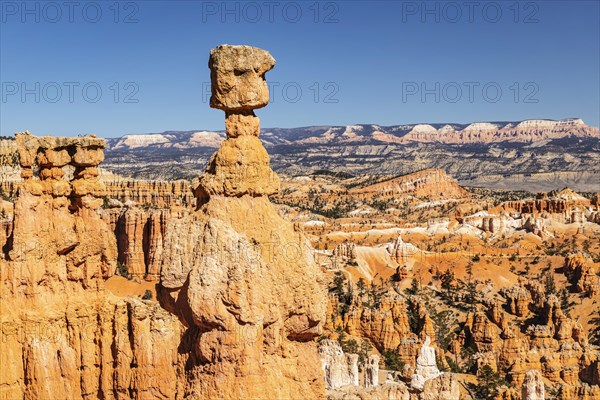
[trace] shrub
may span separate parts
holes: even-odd
[[[132,278],[130,274],[129,276],[128,270],[126,265],[120,262],[117,262],[116,273],[116,274],[121,276],[127,279],[131,279]]]
[[[401,361],[396,351],[391,349],[386,349],[382,354],[384,358],[386,369],[397,371],[402,371],[404,367],[405,363]]]
[[[145,292],[143,296],[142,297],[143,300],[151,300],[153,297],[153,295],[151,291],[149,290],[145,290]]]

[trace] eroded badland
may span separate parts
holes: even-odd
[[[462,187],[444,169],[430,168],[400,176],[351,175],[329,172],[299,175],[274,173],[260,137],[260,122],[254,111],[267,105],[269,98],[265,75],[276,63],[268,51],[246,46],[220,46],[210,51],[211,106],[225,112],[226,137],[207,163],[205,172],[192,181],[154,181],[125,178],[101,168],[107,142],[92,135],[74,138],[34,136],[26,132],[0,142],[4,162],[0,204],[1,344],[0,399],[301,399],[388,399],[421,400],[495,399],[499,400],[600,399],[600,194],[561,188],[540,194]]]

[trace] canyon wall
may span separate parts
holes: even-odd
[[[97,166],[103,158],[104,140],[90,136],[74,138],[36,137],[21,133],[17,138],[24,182],[19,186],[14,205],[14,227],[9,234],[0,271],[1,287],[0,299],[2,338],[0,385],[0,398],[11,399],[121,398],[162,399],[181,398],[182,374],[185,360],[178,350],[181,341],[182,327],[178,320],[153,302],[113,296],[105,290],[105,282],[115,271],[117,256],[115,237],[96,212],[103,202],[105,189],[97,177]],[[33,166],[40,167],[39,179],[33,179]],[[74,170],[72,181],[65,179],[65,170]]]

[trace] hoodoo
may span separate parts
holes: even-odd
[[[307,241],[298,227],[282,219],[267,197],[279,191],[279,178],[270,168],[268,155],[259,138],[259,120],[252,110],[265,106],[270,98],[264,75],[275,65],[275,60],[267,51],[253,47],[224,45],[211,50],[209,63],[212,83],[211,106],[225,111],[227,138],[210,160],[196,190],[198,210],[189,216],[175,221],[167,228],[160,284],[160,298],[164,307],[179,316],[187,328],[186,337],[190,338],[186,396],[193,398],[325,398],[325,386],[316,344],[313,339],[321,333],[326,307],[326,296],[322,273],[313,260]]]
[[[0,399],[54,399],[174,398],[181,383],[176,371],[184,366],[176,351],[181,338],[181,323],[155,303],[113,296],[106,289],[105,280],[114,275],[117,259],[117,246],[114,234],[96,211],[102,205],[105,187],[98,177],[98,167],[104,156],[105,139],[88,136],[74,138],[60,137],[38,137],[25,133],[16,135],[22,178],[15,198],[13,228],[0,257],[0,323],[2,327],[2,341],[0,355]]]

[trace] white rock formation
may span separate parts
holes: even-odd
[[[373,387],[378,386],[379,362],[379,357],[374,354],[369,356],[365,369],[365,387],[370,388],[368,387]]]
[[[359,382],[358,363],[358,355],[354,354],[345,354],[339,344],[332,340],[326,339],[321,342],[319,348],[319,353],[324,373],[326,389],[336,389],[344,386],[351,385],[358,386]]]
[[[412,376],[411,381],[411,386],[413,389],[422,390],[426,381],[435,378],[441,374],[437,366],[436,361],[435,349],[430,344],[430,338],[427,336],[418,356],[415,372]]]
[[[453,373],[443,373],[437,377],[429,380],[424,385],[423,392],[419,395],[419,400],[458,400],[460,397],[460,384]]]
[[[545,389],[544,385],[540,371],[536,370],[529,370],[526,374],[525,379],[522,386],[522,400],[545,400]]]
[[[408,259],[418,253],[419,249],[415,245],[403,241],[399,233],[397,240],[393,243],[389,243],[386,247],[387,252],[389,253],[391,258],[395,260],[398,264],[407,263]]]

